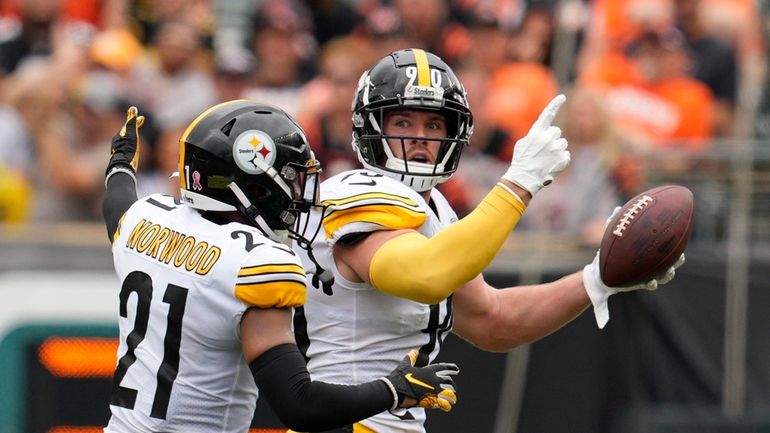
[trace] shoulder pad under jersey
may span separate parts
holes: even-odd
[[[417,229],[427,220],[426,203],[418,193],[396,180],[368,170],[354,170],[339,174],[323,182],[321,186],[321,199],[326,209],[323,220],[323,228],[328,239],[339,240],[342,236],[352,233],[369,232],[378,230]]]
[[[305,272],[296,253],[289,247],[266,238],[262,238],[260,243],[257,243],[244,260],[238,272],[234,293],[236,298],[248,305],[261,308],[284,307],[296,307],[304,305],[306,297],[306,281]]]

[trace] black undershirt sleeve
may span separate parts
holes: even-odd
[[[371,232],[358,232],[354,233],[350,233],[342,236],[337,242],[337,244],[347,246],[355,244],[361,241],[371,235]]]
[[[378,380],[353,386],[330,384],[318,381],[311,381],[304,359],[295,344],[281,344],[270,349],[249,364],[261,397],[265,398],[281,421],[290,429],[303,432],[328,430],[348,425],[390,409],[393,404],[393,393],[383,381]]]
[[[108,238],[112,244],[114,234],[118,227],[121,218],[133,203],[137,201],[137,195],[134,180],[126,173],[117,172],[110,177],[107,186],[102,206],[102,211],[107,230]]]

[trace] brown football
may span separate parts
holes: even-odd
[[[647,190],[628,201],[609,223],[605,230],[600,247],[600,275],[605,284],[612,287],[628,286],[647,281],[661,274],[674,264],[686,248],[691,234],[694,209],[692,192],[685,187],[677,185],[666,185]]]

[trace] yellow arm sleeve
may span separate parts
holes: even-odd
[[[446,298],[458,288],[482,272],[492,261],[527,207],[514,195],[498,185],[494,187],[474,211],[461,220],[447,227],[431,238],[427,238],[417,232],[413,232],[398,236],[384,243],[375,253],[369,266],[369,277],[372,285],[379,290],[392,295],[428,304],[435,304]]]

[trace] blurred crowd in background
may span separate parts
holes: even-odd
[[[138,187],[142,195],[158,192],[177,194],[177,181],[168,175],[177,170],[178,139],[188,124],[204,110],[221,101],[246,97],[277,105],[294,115],[305,129],[327,177],[358,165],[351,144],[351,102],[360,74],[378,58],[399,48],[420,47],[436,53],[452,66],[465,85],[474,117],[474,134],[456,176],[440,186],[461,216],[473,208],[509,165],[513,147],[550,99],[561,92],[569,96],[558,121],[573,153],[571,167],[533,201],[518,230],[539,230],[576,235],[597,243],[610,210],[647,187],[645,154],[678,150],[683,155],[708,151],[716,142],[767,139],[770,101],[766,92],[768,2],[753,0],[58,0],[2,0],[0,10],[0,222],[99,221],[104,175],[111,138],[124,122],[127,106],[136,105],[147,120],[143,129]],[[685,158],[669,158],[663,170],[695,170]]]

